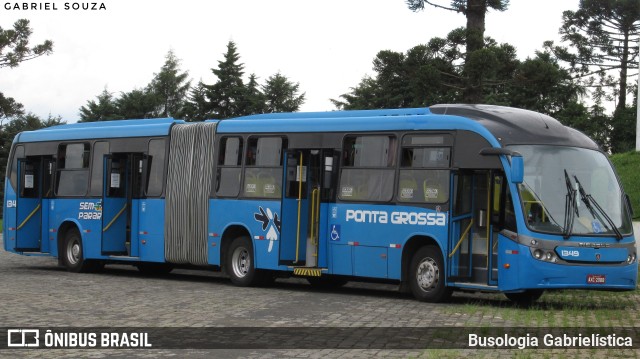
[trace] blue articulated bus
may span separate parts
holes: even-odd
[[[437,302],[446,300],[454,290],[501,292],[514,301],[534,301],[547,289],[635,290],[637,275],[636,247],[632,229],[630,203],[607,157],[591,139],[545,115],[520,109],[482,105],[437,105],[430,108],[267,114],[194,124],[172,119],[134,120],[70,124],[18,134],[13,142],[6,175],[4,209],[4,249],[18,254],[56,256],[60,264],[75,272],[96,270],[109,263],[130,263],[145,272],[167,272],[175,267],[195,267],[226,271],[236,286],[265,284],[280,276],[304,276],[313,286],[336,287],[353,280],[390,281],[422,301]]]

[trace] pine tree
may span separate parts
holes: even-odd
[[[153,93],[158,103],[155,112],[154,117],[182,117],[184,114],[184,108],[191,81],[187,80],[188,76],[188,72],[180,72],[180,61],[171,49],[165,57],[165,62],[159,73],[155,74],[153,79],[149,85],[148,89],[150,93]]]
[[[191,88],[186,100],[184,110],[184,116],[185,120],[190,122],[199,121],[203,121],[214,117],[209,111],[211,106],[207,100],[207,86],[200,80],[196,86]]]
[[[305,93],[299,94],[299,83],[294,83],[288,80],[289,79],[278,72],[267,79],[265,84],[262,89],[265,100],[265,112],[269,113],[278,112],[293,112],[298,111],[300,106],[304,103],[305,97]]]
[[[249,114],[247,107],[246,95],[247,91],[242,79],[243,74],[244,64],[239,63],[240,57],[234,42],[230,41],[227,46],[227,51],[224,55],[224,60],[218,62],[218,68],[212,70],[218,79],[215,84],[207,86],[207,99],[210,104],[210,110],[218,119],[224,119]]]
[[[463,101],[467,103],[479,103],[482,99],[482,85],[483,73],[481,70],[486,68],[485,60],[488,54],[482,51],[484,47],[485,17],[489,9],[501,11],[506,11],[510,0],[451,0],[448,6],[441,4],[436,1],[422,0],[406,0],[407,6],[413,11],[417,11],[424,10],[426,4],[438,8],[464,14],[467,20],[466,29],[464,35],[466,45],[465,56],[465,67],[463,72],[464,78]]]
[[[87,105],[80,108],[80,122],[102,121],[122,119],[112,94],[105,88],[102,93],[97,96],[95,101],[91,100],[87,101]]]

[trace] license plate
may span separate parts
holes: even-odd
[[[587,284],[605,284],[606,279],[606,275],[590,274],[588,275],[587,276]]]

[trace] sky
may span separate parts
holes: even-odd
[[[181,69],[188,72],[194,86],[200,80],[207,84],[216,83],[210,68],[216,68],[230,40],[235,42],[247,75],[255,73],[261,82],[278,71],[299,84],[307,99],[300,111],[335,111],[331,101],[358,84],[365,75],[373,75],[372,60],[381,49],[404,52],[435,37],[444,37],[453,28],[466,26],[465,15],[430,7],[416,14],[407,8],[404,0],[241,0],[97,0],[97,6],[104,4],[105,10],[65,10],[75,4],[92,4],[86,1],[54,0],[39,2],[27,1],[43,9],[15,10],[14,5],[22,6],[24,1],[0,1],[0,28],[11,28],[16,20],[25,18],[30,20],[33,31],[31,44],[36,44],[48,39],[54,42],[53,54],[24,62],[18,68],[0,68],[0,91],[23,104],[26,110],[44,118],[49,115],[60,116],[69,123],[79,120],[79,108],[106,89],[116,95],[146,86],[163,65],[167,52],[172,49],[181,62]],[[557,40],[563,10],[577,10],[579,0],[511,0],[508,11],[502,12],[491,11],[487,16],[485,36],[514,45],[521,59],[534,56],[545,40]],[[450,0],[438,0],[440,4],[448,5]]]

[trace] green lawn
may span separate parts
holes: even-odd
[[[615,167],[617,172],[621,179],[625,191],[630,197],[633,209],[634,209],[634,218],[640,218],[640,153],[634,151],[621,154],[612,155],[610,158]]]

